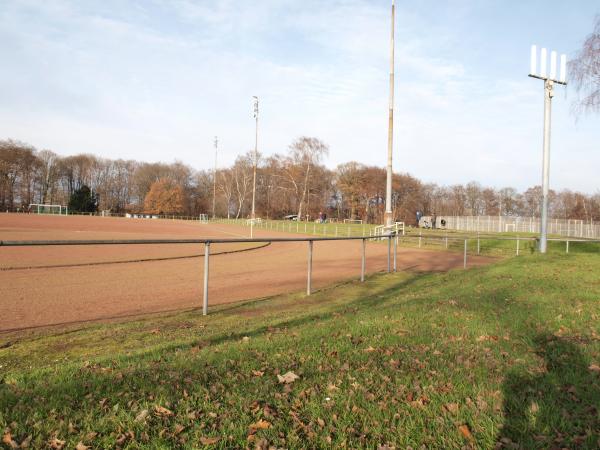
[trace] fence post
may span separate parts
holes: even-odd
[[[463,268],[466,269],[467,267],[467,239],[465,239],[464,242],[464,255]]]
[[[394,272],[397,272],[397,250],[398,240],[398,236],[396,235],[394,239],[394,251],[393,264],[393,268]]]
[[[516,256],[519,256],[519,252],[520,242],[519,236],[517,234],[516,245]]]
[[[312,267],[312,263],[313,245],[313,241],[308,241],[308,264],[307,285],[307,290],[306,292],[307,296],[311,295],[311,287]]]
[[[335,229],[335,237],[338,237],[338,227],[336,224]]]
[[[448,249],[448,237],[446,233],[445,240],[445,248]]]
[[[569,251],[569,240],[567,240],[566,243],[566,252],[568,255]]]
[[[391,235],[388,235],[388,244],[387,263],[387,272],[390,273],[391,271]]]
[[[420,230],[419,233],[418,247],[421,248],[422,233]]]
[[[362,248],[361,269],[361,282],[364,282],[365,278],[366,258],[366,239],[362,239]]]
[[[480,238],[479,233],[478,231],[477,238],[477,255],[481,254],[480,253]]]
[[[208,311],[208,291],[209,269],[210,243],[210,242],[205,242],[204,266],[204,271],[203,294],[203,315],[207,315]]]

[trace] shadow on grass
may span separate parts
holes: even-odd
[[[497,448],[600,448],[600,379],[598,373],[590,369],[590,363],[575,341],[568,338],[541,334],[534,339],[537,354],[544,359],[544,366],[538,373],[524,372],[513,372],[508,374],[503,385],[505,423],[499,435]]]

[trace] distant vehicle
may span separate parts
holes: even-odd
[[[283,220],[287,220],[296,221],[298,220],[298,215],[296,214],[291,214],[283,217]]]

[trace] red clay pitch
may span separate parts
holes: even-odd
[[[0,247],[0,332],[119,318],[157,312],[202,307],[203,245],[166,245],[54,246],[46,247]],[[212,244],[210,264],[209,306],[306,289],[307,243],[276,243],[255,249],[258,244]],[[225,238],[248,237],[249,228],[238,226],[182,221],[71,216],[52,216],[0,213],[0,240]],[[313,288],[319,288],[341,280],[360,277],[361,241],[315,242],[313,257]],[[398,248],[398,270],[443,271],[463,266],[462,254]],[[367,269],[370,273],[385,270],[387,263],[387,246],[370,242],[367,246]],[[255,230],[254,237],[296,237],[300,235]],[[490,262],[490,258],[469,256],[469,267]],[[246,250],[238,253],[224,253],[232,250]]]

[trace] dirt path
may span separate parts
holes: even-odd
[[[4,331],[116,318],[149,313],[202,306],[203,257],[192,258],[86,266],[34,269],[0,270],[0,331]],[[212,256],[210,263],[209,306],[305,289],[306,279],[307,243],[274,243],[267,247],[238,253]],[[74,235],[82,234],[84,239],[147,238],[166,238],[233,237],[247,234],[248,230],[243,227],[164,221],[78,217],[26,216],[0,214],[0,239],[72,239]],[[0,261],[6,261],[9,249],[11,264],[26,263],[35,265],[50,261],[65,264],[97,258],[103,260],[131,258],[132,254],[151,257],[171,256],[201,253],[201,249],[156,245],[132,250],[137,246],[73,247],[45,247],[10,249],[0,247]],[[318,289],[334,282],[360,276],[361,241],[315,242],[313,261],[313,286]],[[443,271],[462,266],[462,254],[411,249],[398,249],[398,270]],[[367,244],[367,269],[370,273],[385,270],[387,261],[387,246],[375,243]],[[469,257],[469,266],[487,264],[492,259]],[[287,234],[258,231],[256,237],[283,236]]]

